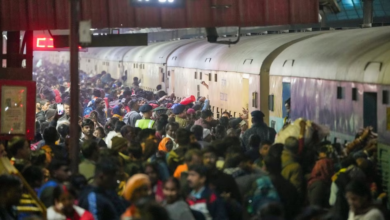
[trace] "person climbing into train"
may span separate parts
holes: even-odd
[[[249,137],[253,134],[258,134],[260,137],[262,142],[267,140],[273,143],[275,139],[276,133],[275,129],[268,127],[266,123],[264,121],[264,113],[259,110],[256,110],[251,112],[252,120],[252,127],[245,132],[243,136],[243,142],[245,147],[248,148],[249,146]]]
[[[151,119],[152,115],[152,111],[153,107],[148,104],[143,104],[139,109],[142,114],[143,118],[139,120],[136,121],[135,126],[135,127],[139,127],[139,128],[143,129],[150,128],[148,129],[155,128],[156,124],[154,120]]]

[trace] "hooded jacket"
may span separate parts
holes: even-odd
[[[288,180],[295,186],[299,193],[303,193],[303,171],[301,166],[297,161],[296,157],[291,152],[287,150],[283,150],[281,157],[282,165],[282,170],[281,175],[287,180]]]

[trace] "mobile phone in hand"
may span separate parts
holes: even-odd
[[[58,115],[63,115],[64,111],[64,107],[63,104],[57,104],[57,109]]]

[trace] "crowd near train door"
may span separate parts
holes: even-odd
[[[374,132],[377,132],[377,93],[373,92],[364,92],[363,97],[363,113],[364,127],[372,126]]]

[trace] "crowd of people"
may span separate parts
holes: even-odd
[[[0,176],[0,220],[22,219],[77,220],[133,220],[206,220],[285,219],[380,220],[389,219],[386,211],[387,197],[383,190],[381,177],[376,170],[376,137],[371,128],[366,128],[357,134],[354,141],[344,146],[317,139],[314,133],[309,142],[303,140],[307,124],[305,120],[299,122],[300,135],[287,137],[283,143],[275,143],[276,131],[263,121],[264,115],[260,110],[249,112],[245,108],[237,119],[228,112],[224,112],[216,118],[210,108],[210,101],[203,97],[178,98],[173,94],[169,95],[158,86],[155,92],[145,91],[140,88],[140,82],[136,76],[128,87],[127,78],[113,79],[106,71],[91,77],[80,71],[80,105],[78,126],[70,126],[69,70],[64,66],[46,64],[34,70],[34,79],[37,83],[36,128],[35,140],[31,142],[20,136],[0,144],[0,156],[9,158],[11,163],[20,173],[25,181],[16,175],[5,174]],[[74,158],[70,158],[70,138],[78,138],[80,147],[78,173],[71,173],[70,164]],[[79,137],[70,137],[70,128],[79,130]],[[45,214],[38,211],[39,202],[43,203],[47,209]],[[35,201],[27,190],[27,183],[39,200]],[[61,103],[64,111],[58,111]]]

